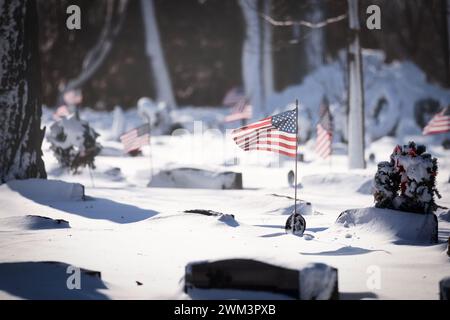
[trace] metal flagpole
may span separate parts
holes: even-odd
[[[90,176],[92,187],[93,188],[95,188],[95,185],[93,175],[92,170],[90,166],[88,166],[88,168]]]
[[[294,202],[295,200],[294,207],[294,217],[297,213],[297,170],[298,164],[297,166],[298,160],[298,99],[296,99],[296,145],[295,164],[295,193]],[[291,220],[294,221],[294,219]]]
[[[331,173],[332,170],[332,153],[330,150],[329,161],[329,167]],[[332,146],[332,141],[330,142],[331,144]],[[332,147],[333,146],[329,147],[332,148]]]
[[[147,116],[148,123],[149,129],[148,127],[149,141],[149,154],[150,168],[150,172],[151,176],[150,177],[150,181],[152,180],[153,176],[153,165],[152,156],[151,139],[151,125],[150,116]]]
[[[330,173],[332,170],[332,157],[333,151],[332,147],[333,145],[333,141],[334,127],[333,120],[330,109],[328,106],[328,117],[330,122],[329,124],[329,128],[328,128],[330,132],[329,134],[331,135],[330,140],[330,146],[329,163],[329,167]]]

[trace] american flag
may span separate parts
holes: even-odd
[[[223,103],[226,107],[227,106],[231,107],[231,114],[225,117],[224,120],[226,122],[230,122],[238,120],[250,119],[252,116],[252,107],[249,102],[249,100],[246,96],[242,88],[235,87],[228,92],[224,98]]]
[[[132,151],[137,150],[144,145],[149,144],[150,140],[150,124],[144,124],[125,133],[120,137],[121,142],[122,142],[124,147],[124,151],[128,153],[128,152]]]
[[[269,151],[279,153],[291,157],[296,157],[297,127],[296,110],[291,110],[272,116],[268,117],[258,121],[236,129],[232,130],[232,137],[238,146],[245,151],[254,150]]]
[[[58,107],[54,114],[53,115],[53,119],[55,120],[59,120],[64,117],[68,117],[71,113],[69,109],[66,105],[61,105],[63,106]]]
[[[448,107],[446,108],[434,116],[424,128],[423,131],[423,135],[438,134],[448,132],[450,131],[450,106],[446,106]]]
[[[228,91],[225,96],[222,103],[226,106],[231,107],[235,105],[241,100],[244,98],[245,98],[245,94],[244,90],[240,87],[234,87]]]
[[[249,119],[252,117],[252,107],[249,103],[249,101],[245,98],[243,98],[233,106],[231,110],[231,114],[226,116],[224,119],[225,122],[230,122],[238,120]]]
[[[315,150],[317,154],[321,157],[325,159],[331,156],[332,150],[333,125],[333,120],[330,112],[328,103],[325,99],[320,108],[319,115],[319,122],[317,125],[317,134]]]

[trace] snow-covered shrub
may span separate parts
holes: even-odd
[[[435,182],[438,168],[437,159],[426,153],[426,148],[422,145],[416,145],[413,141],[402,147],[397,145],[390,157],[390,162],[380,162],[374,180],[374,199],[378,208],[387,208],[420,213],[428,213],[433,212],[437,209],[434,199],[434,194],[440,196],[436,188]]]
[[[428,82],[426,75],[419,67],[410,61],[394,61],[387,64],[385,54],[381,51],[367,49],[362,51],[364,80],[365,104],[366,138],[368,142],[377,140],[387,134],[401,138],[413,135],[420,135],[423,127],[442,105],[447,105],[450,98],[450,90]],[[287,110],[291,108],[290,104],[298,98],[303,108],[309,110],[312,124],[316,124],[319,119],[318,108],[324,95],[329,99],[331,111],[335,119],[334,137],[335,141],[347,141],[347,98],[345,94],[346,78],[346,61],[347,57],[344,51],[340,51],[337,59],[316,69],[312,72],[305,76],[301,84],[294,85],[268,96],[267,104],[269,108],[266,114],[273,114]],[[316,127],[312,126],[312,136]],[[301,129],[303,120],[299,119]]]
[[[170,114],[170,109],[166,103],[162,102],[156,103],[151,98],[143,97],[138,100],[138,112],[141,117],[145,121],[150,123],[151,130],[153,135],[171,134],[172,120]]]
[[[51,148],[61,167],[70,169],[75,173],[77,172],[79,167],[86,167],[95,168],[94,161],[95,157],[100,153],[102,146],[95,141],[99,135],[87,122],[77,119],[75,115],[73,115],[67,118],[63,118],[52,124],[50,128],[50,132],[47,138],[51,144]]]

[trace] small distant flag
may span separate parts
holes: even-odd
[[[450,131],[450,106],[448,106],[445,108],[440,112],[434,116],[424,128],[423,130],[423,134],[426,135],[445,133]]]
[[[232,137],[238,146],[245,151],[256,150],[276,152],[291,157],[296,157],[297,123],[296,114],[296,110],[291,110],[272,116],[268,117],[258,121],[236,129],[232,130]]]
[[[242,88],[232,88],[226,95],[223,101],[223,105],[231,107],[231,114],[225,117],[224,120],[226,122],[230,122],[239,120],[250,119],[252,116],[252,106],[251,106],[248,98],[246,97]]]
[[[121,142],[122,142],[124,147],[124,151],[128,153],[129,152],[140,149],[144,145],[150,144],[150,125],[147,123],[131,130],[123,134],[120,138]]]
[[[317,125],[317,134],[315,150],[318,155],[319,156],[325,159],[332,155],[332,150],[333,126],[333,121],[329,107],[328,101],[325,97],[319,111],[319,122]]]
[[[240,87],[234,87],[228,91],[225,96],[222,103],[226,106],[231,107],[235,105],[241,100],[244,98],[245,98],[245,94],[244,90]]]
[[[63,106],[58,107],[54,114],[53,115],[54,120],[58,120],[64,117],[68,117],[71,113],[69,109],[66,105],[61,105]]]
[[[252,116],[252,107],[249,103],[247,99],[246,100],[245,98],[240,101],[234,106],[233,106],[231,110],[231,114],[226,116],[224,119],[225,122],[230,122],[238,120],[250,119]]]
[[[72,89],[67,91],[62,94],[62,98],[59,102],[59,106],[53,115],[54,120],[59,120],[64,117],[67,117],[75,112],[77,115],[77,105],[81,104],[83,97],[80,89]]]

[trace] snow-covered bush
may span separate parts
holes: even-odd
[[[95,168],[94,161],[95,157],[100,153],[102,146],[95,141],[99,135],[87,122],[77,119],[75,115],[73,115],[67,118],[63,118],[52,124],[50,128],[50,132],[47,138],[51,144],[51,148],[61,167],[70,169],[75,173],[77,172],[79,167],[86,167]]]
[[[416,145],[413,141],[402,147],[397,145],[390,157],[390,162],[379,162],[378,169],[374,181],[374,199],[378,208],[387,208],[420,213],[429,213],[433,212],[437,209],[434,199],[434,194],[440,196],[436,188],[435,182],[438,168],[437,159],[426,153],[426,147],[422,145]]]
[[[387,134],[401,138],[413,135],[420,135],[423,127],[442,105],[447,105],[450,98],[450,91],[435,84],[427,82],[426,74],[416,65],[410,61],[394,61],[387,64],[385,54],[381,51],[367,49],[362,52],[364,75],[366,138],[367,142],[376,141]],[[347,141],[347,98],[345,94],[346,90],[346,61],[347,57],[344,51],[341,51],[337,59],[316,69],[305,77],[301,84],[291,86],[268,97],[267,104],[270,108],[266,111],[268,115],[284,111],[291,108],[290,104],[298,98],[303,109],[309,110],[312,125],[319,121],[318,108],[324,96],[328,97],[331,111],[334,117],[334,141]],[[309,132],[313,137],[316,133],[314,124]],[[306,122],[299,118],[300,129]],[[439,136],[431,136],[426,139],[439,139]]]
[[[151,130],[153,135],[170,134],[172,125],[172,120],[170,116],[170,110],[166,103],[162,102],[156,103],[151,98],[143,97],[138,100],[138,113],[144,120],[150,124]]]

